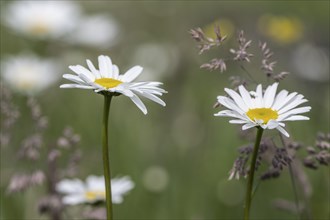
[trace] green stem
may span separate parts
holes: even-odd
[[[105,93],[104,98],[104,105],[103,120],[102,133],[103,153],[103,163],[105,180],[106,196],[106,204],[107,216],[107,220],[112,220],[113,213],[112,211],[112,207],[111,186],[111,180],[110,165],[109,160],[108,139],[108,120],[110,107],[112,96]]]
[[[252,158],[251,162],[250,169],[248,176],[248,180],[246,192],[246,196],[244,210],[244,219],[247,220],[249,219],[250,208],[252,199],[252,192],[254,175],[256,162],[259,148],[263,132],[263,130],[261,127],[257,127],[257,129],[258,129],[254,147]]]

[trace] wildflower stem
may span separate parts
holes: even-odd
[[[111,186],[111,181],[110,164],[109,160],[108,139],[108,120],[110,107],[112,96],[107,94],[104,94],[104,105],[102,133],[103,154],[103,163],[105,180],[106,196],[106,204],[107,216],[107,220],[112,220],[113,213],[112,211],[112,207]]]
[[[257,134],[254,147],[252,158],[251,162],[250,169],[248,176],[248,180],[246,192],[246,196],[244,210],[244,220],[248,220],[249,218],[250,209],[252,200],[252,192],[254,175],[256,162],[259,148],[263,132],[263,128],[259,127],[257,127]]]

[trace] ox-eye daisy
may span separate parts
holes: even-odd
[[[99,69],[96,69],[90,60],[87,60],[88,69],[80,65],[70,66],[68,67],[77,75],[68,74],[64,74],[63,77],[76,83],[77,84],[66,84],[59,86],[62,88],[70,88],[91,89],[99,93],[108,92],[114,95],[122,94],[130,98],[143,113],[147,115],[147,109],[143,103],[137,95],[143,96],[163,106],[167,105],[158,96],[160,96],[167,91],[158,87],[163,83],[159,82],[133,82],[141,73],[143,69],[141,66],[134,66],[125,73],[121,75],[117,66],[112,64],[110,57],[101,55],[98,58]]]
[[[243,85],[239,85],[239,93],[236,92],[230,89],[224,88],[229,97],[222,96],[218,96],[217,99],[219,103],[230,110],[223,110],[215,114],[215,116],[226,116],[236,118],[233,120],[228,121],[234,124],[244,124],[241,129],[245,130],[254,127],[260,127],[264,129],[276,129],[289,138],[289,135],[283,127],[285,126],[284,122],[286,121],[309,120],[309,118],[299,114],[309,112],[311,108],[310,106],[300,107],[296,107],[308,101],[304,97],[304,96],[296,92],[290,93],[285,90],[280,91],[277,95],[275,94],[279,83],[275,83],[267,88],[263,94],[262,85],[258,85],[256,91],[248,92]]]
[[[236,118],[228,122],[235,124],[244,124],[242,128],[243,130],[255,127],[257,128],[257,133],[251,160],[251,164],[249,169],[246,194],[244,210],[244,219],[248,220],[251,204],[253,183],[256,161],[261,140],[264,129],[276,129],[286,136],[290,136],[284,129],[284,121],[309,120],[309,118],[299,114],[309,112],[311,108],[310,106],[300,107],[296,107],[308,101],[303,96],[295,92],[291,93],[285,90],[283,90],[276,95],[276,91],[279,83],[275,83],[267,88],[264,93],[262,90],[262,85],[258,85],[255,91],[248,92],[243,85],[238,86],[239,93],[227,88],[225,90],[229,97],[221,96],[217,97],[219,103],[229,109],[218,112],[215,116],[226,116]]]
[[[64,204],[71,205],[76,205],[82,203],[94,203],[98,201],[105,201],[105,195],[104,176],[99,176],[101,177],[90,175],[92,176],[88,176],[85,183],[79,179],[64,179],[59,182],[56,186],[56,190],[63,195],[62,200]],[[134,188],[134,184],[128,176],[119,178],[115,178],[111,180],[112,190],[113,188],[112,199],[113,203],[119,204],[123,202],[123,196],[129,192],[130,190]]]
[[[63,77],[74,82],[76,84],[66,84],[59,86],[62,88],[71,88],[90,89],[104,96],[104,105],[103,116],[102,133],[103,163],[104,173],[105,191],[107,214],[107,220],[113,220],[112,202],[110,178],[111,179],[110,170],[108,143],[108,119],[111,101],[113,96],[117,96],[122,94],[130,98],[144,114],[147,114],[147,110],[145,106],[137,95],[143,96],[155,102],[165,106],[165,102],[158,97],[167,92],[165,90],[158,87],[163,83],[157,82],[133,82],[141,73],[143,69],[139,66],[135,66],[130,69],[124,74],[120,75],[118,67],[112,64],[110,57],[102,55],[98,57],[99,69],[96,69],[90,60],[87,60],[88,69],[79,65],[68,67],[77,75],[68,74],[64,74]]]
[[[20,54],[22,55],[12,56],[4,59],[1,63],[1,76],[8,85],[14,90],[23,94],[28,95],[36,95],[49,88],[61,77],[58,73],[58,65],[57,61],[52,59],[46,58],[40,58],[33,54]]]
[[[3,13],[3,20],[6,25],[19,33],[32,37],[44,39],[56,39],[73,31],[78,26],[81,14],[81,9],[77,3],[73,1],[37,1],[25,0],[23,1],[14,1],[10,3]]]

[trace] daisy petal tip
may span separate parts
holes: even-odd
[[[58,87],[60,88],[72,88],[74,87],[67,85],[69,84],[63,84]]]

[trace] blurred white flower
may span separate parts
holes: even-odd
[[[157,192],[163,191],[167,186],[169,181],[169,177],[168,173],[163,167],[157,166],[152,166],[148,168],[147,168],[144,173],[143,176],[143,182],[146,189],[150,191]]]
[[[35,94],[43,90],[48,88],[58,80],[60,76],[58,69],[58,65],[55,60],[47,59],[43,59],[39,58],[34,55],[30,54],[22,55],[7,58],[1,62],[1,75],[4,80],[12,89],[24,94],[31,95]]]
[[[118,38],[119,30],[119,26],[115,20],[108,15],[95,15],[91,16],[87,16],[81,19],[79,25],[76,30],[69,35],[68,41],[73,44],[79,44],[94,47],[98,47],[104,49],[108,48],[112,46],[117,42]]]
[[[321,82],[329,81],[329,55],[324,49],[316,47],[310,44],[303,44],[294,51],[292,58],[292,62],[296,70],[294,73],[305,79],[314,81]]]
[[[80,7],[75,3],[71,1],[16,1],[9,4],[7,8],[4,10],[3,17],[5,24],[14,30],[18,32],[32,37],[45,38],[56,38],[61,36],[73,30],[77,26],[80,15]]]
[[[59,182],[56,186],[56,190],[60,193],[64,195],[62,200],[64,204],[71,205],[75,205],[83,203],[94,203],[98,201],[105,201],[105,183],[104,176],[96,176],[90,175],[92,176],[88,176],[85,183],[79,179],[64,179]],[[134,188],[134,182],[127,176],[123,176],[125,177],[115,178],[111,180],[112,195],[112,202],[118,204],[123,203],[123,196],[127,193]]]
[[[144,67],[144,73],[141,77],[142,80],[150,78],[153,78],[157,80],[161,80],[171,76],[175,71],[176,68],[179,61],[178,51],[172,45],[166,44],[147,43],[145,44],[139,45],[135,51],[132,56],[133,63],[138,63]]]

